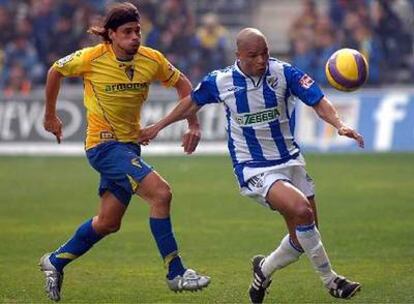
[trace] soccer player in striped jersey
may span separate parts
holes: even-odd
[[[184,266],[180,256],[170,220],[171,191],[168,183],[141,158],[140,147],[137,142],[140,131],[140,110],[147,97],[150,83],[159,80],[165,87],[175,87],[180,98],[190,95],[192,87],[188,79],[167,61],[161,53],[153,49],[140,46],[141,37],[140,18],[137,8],[131,4],[126,2],[114,5],[108,13],[103,26],[91,28],[91,32],[102,37],[104,42],[92,47],[83,49],[57,61],[49,70],[46,85],[46,107],[44,119],[44,128],[55,135],[59,144],[62,138],[62,123],[56,112],[56,105],[62,77],[83,76],[84,86],[84,102],[87,112],[87,131],[85,144],[86,154],[92,167],[98,171],[101,177],[99,189],[100,207],[98,214],[81,225],[70,239],[54,252],[46,254],[40,259],[40,266],[46,277],[46,292],[51,300],[59,301],[64,267],[69,263],[87,252],[95,244],[107,235],[119,230],[122,218],[134,193],[150,204],[150,228],[160,253],[168,270],[166,281],[169,288],[174,291],[199,290],[207,286],[210,281],[209,277],[200,275]],[[194,152],[200,137],[199,125],[196,115],[188,116],[189,129],[184,135],[183,140],[184,152],[190,153]]]
[[[304,159],[294,137],[295,117],[295,103],[299,99],[307,105],[312,107],[319,116],[338,130],[338,134],[356,140],[361,148],[364,144],[363,137],[342,122],[333,106],[324,95],[318,85],[306,74],[289,64],[270,57],[266,38],[258,29],[246,28],[237,35],[237,61],[230,67],[212,72],[206,76],[189,97],[184,98],[165,118],[143,130],[139,141],[147,145],[161,129],[174,122],[194,114],[204,105],[212,103],[221,103],[224,107],[227,118],[228,147],[233,163],[234,171],[240,187],[241,194],[252,198],[261,204],[279,212],[285,219],[289,233],[283,238],[279,246],[267,256],[259,255],[252,258],[253,270],[253,281],[249,289],[250,300],[254,303],[262,303],[273,273],[298,260],[301,255],[305,253],[331,295],[338,298],[351,298],[360,288],[360,284],[349,280],[335,273],[328,258],[317,227],[317,214],[313,181],[306,172]]]

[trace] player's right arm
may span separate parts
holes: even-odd
[[[63,78],[63,75],[59,72],[52,66],[48,72],[46,83],[45,92],[46,98],[44,119],[43,123],[45,130],[55,135],[58,143],[60,144],[62,137],[62,122],[57,115],[56,108],[57,98],[60,88],[61,79]]]
[[[201,107],[196,104],[192,98],[190,94],[184,98],[180,100],[170,113],[165,117],[156,123],[152,125],[141,130],[140,136],[138,141],[144,145],[148,144],[150,140],[154,139],[160,131],[169,125],[173,123],[181,120],[186,119],[196,114]]]
[[[161,130],[173,123],[195,115],[200,108],[205,104],[221,102],[216,84],[216,77],[213,72],[205,77],[202,81],[192,92],[189,96],[182,98],[166,117],[165,117],[156,123],[146,128],[142,129],[138,141],[145,145],[149,143],[149,141],[156,137]]]
[[[62,139],[62,123],[57,114],[56,108],[58,93],[59,95],[60,86],[62,78],[66,77],[81,76],[90,68],[88,63],[92,53],[95,52],[95,48],[85,48],[87,49],[80,50],[66,56],[55,62],[48,72],[45,89],[45,109],[44,122],[43,122],[45,130],[55,135],[58,143],[60,143]]]

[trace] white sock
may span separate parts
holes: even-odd
[[[303,252],[299,248],[293,247],[295,245],[291,243],[289,233],[282,240],[278,248],[267,256],[264,261],[261,267],[263,273],[267,278],[271,276],[275,271],[283,268],[287,266],[292,263],[297,261]]]
[[[330,284],[338,275],[332,270],[330,262],[322,243],[320,234],[314,223],[311,225],[305,225],[297,226],[296,231],[296,235],[299,242],[312,264],[317,273],[319,274],[322,281],[327,288]]]

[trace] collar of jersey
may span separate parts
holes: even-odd
[[[238,60],[236,60],[234,65],[237,72],[239,73],[246,78],[250,79],[250,80],[255,88],[259,87],[262,82],[263,79],[268,72],[269,66],[269,64],[268,63],[265,72],[262,74],[257,82],[257,84],[255,81],[253,77],[246,74],[242,71],[238,65]]]

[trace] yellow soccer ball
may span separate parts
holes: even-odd
[[[326,63],[325,70],[326,76],[329,83],[332,86],[336,89],[342,91],[354,91],[361,87],[366,81],[368,77],[369,69],[368,63],[365,57],[361,53],[356,50],[347,48],[343,48],[333,53]]]

